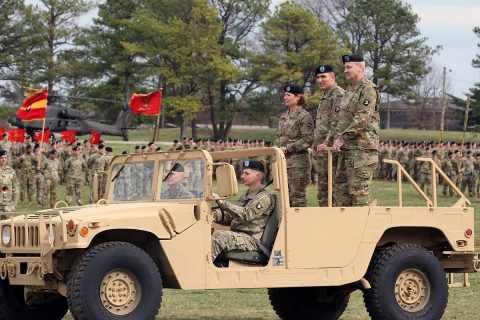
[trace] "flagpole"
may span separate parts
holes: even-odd
[[[156,124],[154,130],[154,135],[153,139],[152,139],[154,143],[156,143],[158,138],[158,134],[160,122],[160,105],[159,107],[159,111],[157,115]],[[161,92],[162,92],[162,89],[157,90]],[[161,105],[161,101],[160,99],[160,103]]]
[[[470,96],[467,96],[466,106],[464,118],[464,126],[463,130],[462,145],[464,144],[467,127],[468,120],[468,116],[470,101]]]
[[[44,133],[46,120],[47,112],[48,102],[45,109],[45,116],[43,120],[42,127],[42,132],[40,144],[40,148],[41,152],[40,151],[38,164],[40,167],[40,163],[42,158],[43,147]]]

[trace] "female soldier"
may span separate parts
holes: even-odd
[[[305,207],[307,203],[306,198],[306,188],[309,182],[309,178],[310,158],[308,152],[308,148],[312,146],[314,123],[313,118],[303,107],[306,102],[302,86],[293,85],[286,85],[284,89],[284,103],[287,109],[281,116],[278,125],[275,142],[275,146],[279,147],[285,154],[287,162],[287,168],[289,189],[290,205],[293,207]]]

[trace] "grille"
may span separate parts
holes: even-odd
[[[15,243],[13,244],[17,247],[39,247],[40,242],[39,239],[39,230],[38,226],[29,226],[28,229],[28,236],[27,234],[25,226],[15,226],[14,234],[15,238]]]

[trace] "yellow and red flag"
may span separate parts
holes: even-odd
[[[100,144],[101,136],[101,132],[95,131],[90,131],[91,135],[89,139],[90,143],[96,145]]]
[[[24,142],[25,138],[25,129],[10,129],[12,130],[8,130],[7,132],[9,136],[9,141],[14,142],[20,142],[20,143]]]
[[[49,142],[49,140],[51,132],[50,130],[45,130],[42,132],[38,132],[40,133],[35,134],[34,139],[39,142]]]
[[[162,96],[162,90],[158,90],[147,94],[138,94],[134,93],[129,101],[129,105],[132,113],[136,114],[153,115],[157,115],[160,113],[160,109]]]
[[[27,95],[26,99],[23,102],[23,104],[17,112],[17,117],[22,120],[25,121],[41,120],[46,117],[46,113],[48,93],[48,88],[37,91],[31,94]]]
[[[72,143],[76,142],[75,141],[76,135],[76,131],[74,130],[68,130],[66,131],[62,131],[61,134],[61,138],[66,141]]]

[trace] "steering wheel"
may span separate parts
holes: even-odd
[[[213,210],[220,209],[220,210],[222,214],[222,221],[223,221],[225,216],[225,212],[221,205],[220,204],[218,200],[216,200],[217,206],[210,208]]]

